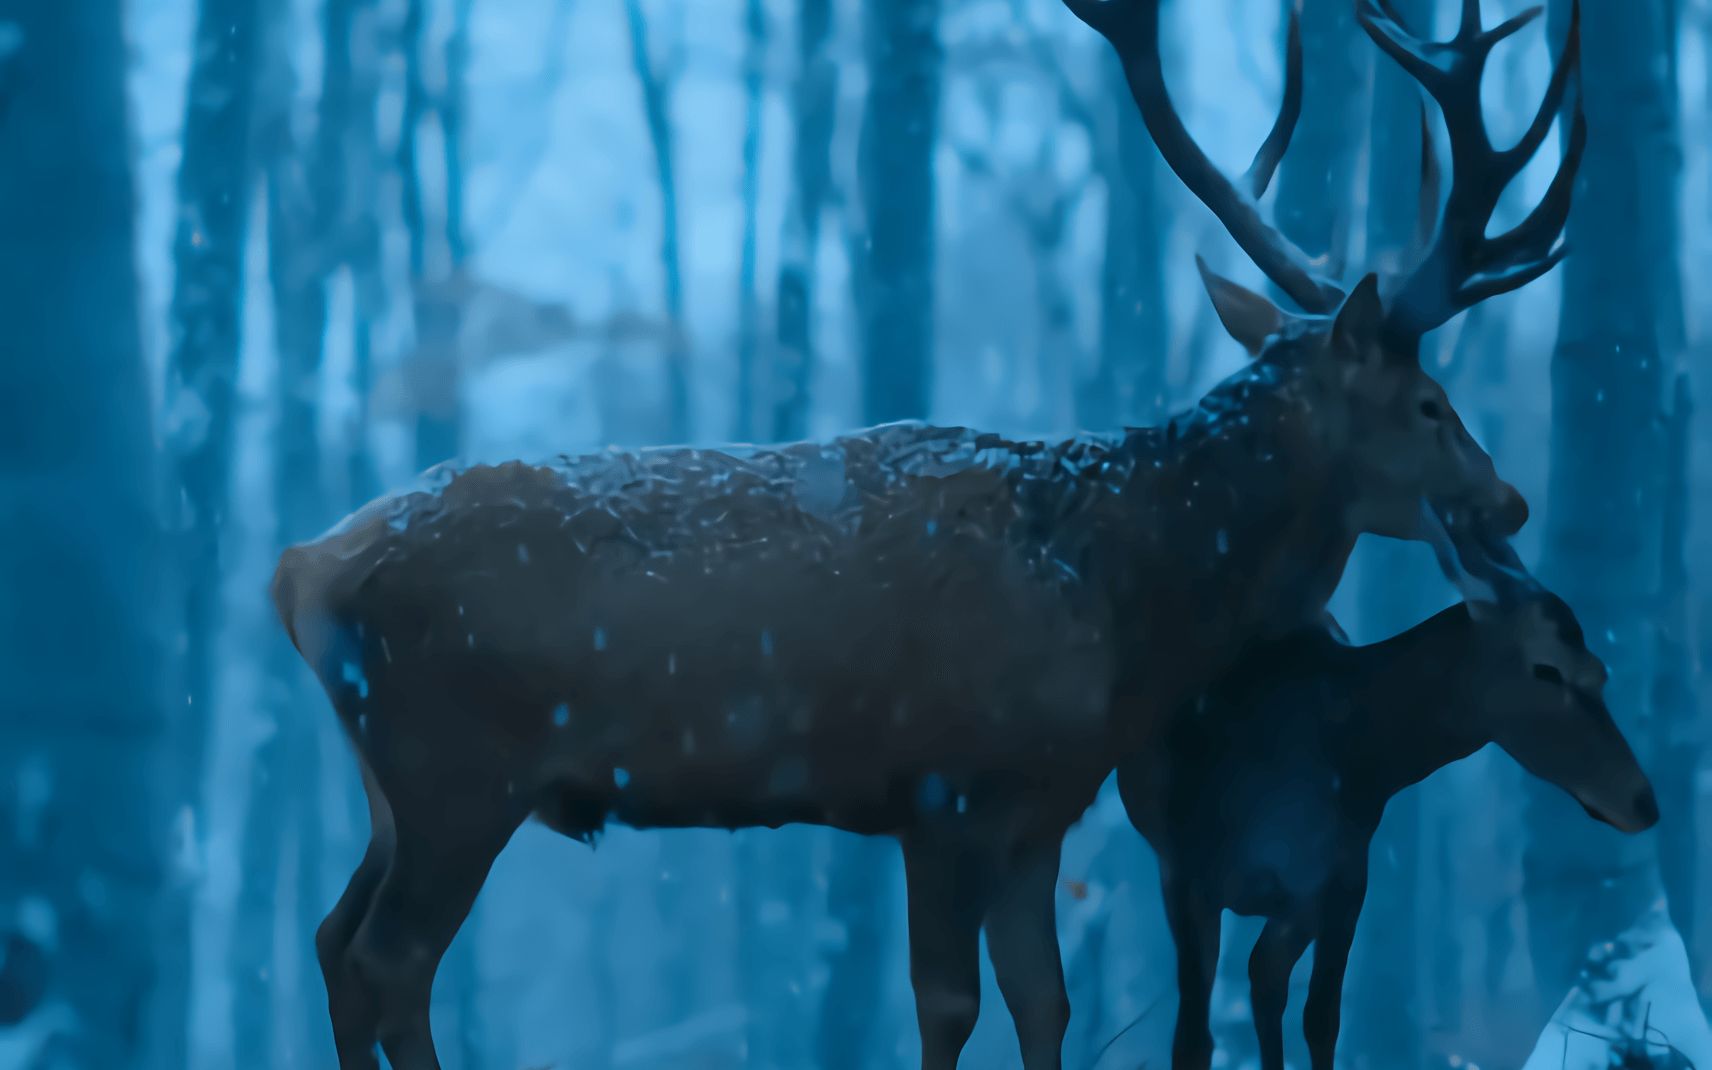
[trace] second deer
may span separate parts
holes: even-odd
[[[1389,799],[1443,767],[1494,742],[1532,774],[1570,793],[1594,818],[1630,834],[1650,828],[1660,817],[1653,789],[1602,699],[1606,668],[1588,648],[1573,612],[1512,562],[1481,577],[1492,599],[1472,598],[1386,641],[1353,648],[1317,627],[1252,650],[1219,684],[1178,712],[1153,753],[1119,768],[1119,789],[1132,820],[1157,850],[1168,920],[1177,946],[1179,1001],[1174,1070],[1206,1070],[1213,1052],[1207,1013],[1219,954],[1219,924],[1223,909],[1268,919],[1250,958],[1251,999],[1263,1070],[1284,1070],[1282,1019],[1291,970],[1311,942],[1316,947],[1303,1023],[1314,1070],[1332,1070],[1344,971],[1367,886],[1369,847]]]

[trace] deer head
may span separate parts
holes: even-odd
[[[1594,818],[1630,834],[1647,830],[1660,819],[1654,790],[1602,698],[1608,669],[1586,644],[1582,628],[1569,606],[1530,575],[1507,542],[1464,517],[1451,517],[1440,558],[1464,592],[1472,635],[1470,664],[1459,667],[1474,689],[1464,714],[1475,719],[1477,737],[1495,742],[1531,773],[1569,793]]]
[[[1420,365],[1421,336],[1481,300],[1519,287],[1550,270],[1566,253],[1558,242],[1585,139],[1585,124],[1577,105],[1564,158],[1544,198],[1520,225],[1496,237],[1485,234],[1499,196],[1542,144],[1562,104],[1579,46],[1575,16],[1537,116],[1516,146],[1502,151],[1492,148],[1480,107],[1480,81],[1490,49],[1538,15],[1537,9],[1488,30],[1481,28],[1478,0],[1464,0],[1460,30],[1446,43],[1415,38],[1400,24],[1386,0],[1357,0],[1358,16],[1367,33],[1439,103],[1449,135],[1454,173],[1441,216],[1437,169],[1423,115],[1422,250],[1382,291],[1379,275],[1369,272],[1348,292],[1261,215],[1258,206],[1288,145],[1302,107],[1302,57],[1297,13],[1290,15],[1283,100],[1276,122],[1240,182],[1231,181],[1213,165],[1188,132],[1170,100],[1163,78],[1159,42],[1160,0],[1064,0],[1066,7],[1115,46],[1140,113],[1164,159],[1195,196],[1208,207],[1258,268],[1301,310],[1292,311],[1201,266],[1203,279],[1222,324],[1258,362],[1291,365],[1312,390],[1303,401],[1327,442],[1334,467],[1353,482],[1356,529],[1403,538],[1423,538],[1421,502],[1478,512],[1489,526],[1512,534],[1526,521],[1527,507],[1519,492],[1498,477],[1489,457],[1471,437],[1439,384]]]

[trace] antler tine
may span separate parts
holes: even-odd
[[[1511,178],[1518,174],[1542,144],[1561,108],[1571,72],[1579,64],[1579,4],[1572,4],[1563,49],[1553,70],[1540,106],[1529,126],[1515,146],[1501,154],[1504,166]]]
[[[1111,33],[1119,29],[1124,15],[1130,12],[1123,0],[1063,0],[1066,7],[1081,21],[1110,39]]]
[[[1286,65],[1283,98],[1279,113],[1272,128],[1256,154],[1244,177],[1244,185],[1249,188],[1250,196],[1257,201],[1263,196],[1288,147],[1299,119],[1304,92],[1303,61],[1300,26],[1300,4],[1290,10],[1286,39]]]
[[[1445,73],[1430,57],[1430,53],[1443,47],[1416,37],[1405,28],[1394,9],[1384,0],[1359,0],[1357,11],[1358,21],[1379,47],[1430,92],[1444,81]]]
[[[1527,9],[1505,21],[1492,29],[1481,33],[1479,39],[1484,46],[1489,50],[1500,42],[1516,33],[1539,17],[1544,11],[1543,7],[1537,6]]]
[[[1449,42],[1422,41],[1404,28],[1386,0],[1358,0],[1358,17],[1368,35],[1413,76],[1440,107],[1449,134],[1452,176],[1443,214],[1426,251],[1403,286],[1386,319],[1387,333],[1402,344],[1431,330],[1474,303],[1521,286],[1547,272],[1566,254],[1562,247],[1552,248],[1568,216],[1568,203],[1584,143],[1585,129],[1578,107],[1563,161],[1546,197],[1521,225],[1492,240],[1484,236],[1502,193],[1542,145],[1553,123],[1559,119],[1571,74],[1579,63],[1579,1],[1572,3],[1569,30],[1538,112],[1517,145],[1502,151],[1493,148],[1480,99],[1481,80],[1493,46],[1538,17],[1537,8],[1517,16],[1488,31],[1482,28],[1476,0],[1464,0],[1462,24]]]
[[[1300,113],[1302,77],[1299,34],[1292,16],[1291,49],[1287,57],[1284,99],[1278,118],[1240,186],[1234,183],[1209,160],[1178,116],[1165,85],[1159,44],[1160,0],[1062,0],[1072,14],[1106,38],[1120,58],[1133,97],[1159,153],[1186,187],[1211,211],[1255,265],[1296,304],[1309,313],[1322,314],[1337,310],[1345,296],[1342,289],[1316,271],[1307,255],[1261,217],[1255,197],[1267,187],[1292,134]]]
[[[1478,274],[1456,291],[1458,300],[1465,307],[1477,304],[1492,297],[1518,289],[1547,273],[1567,256],[1570,250],[1566,243],[1560,243],[1542,257],[1496,270]]]
[[[1457,34],[1458,39],[1465,40],[1471,40],[1479,36],[1482,30],[1479,0],[1462,0],[1459,27]]]
[[[1508,231],[1487,240],[1487,259],[1494,264],[1512,263],[1524,257],[1545,255],[1564,228],[1570,211],[1574,184],[1585,149],[1587,137],[1587,123],[1578,101],[1571,125],[1569,137],[1559,166],[1540,201],[1524,220]]]

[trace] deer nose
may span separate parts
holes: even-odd
[[[1489,520],[1496,534],[1506,537],[1515,535],[1525,524],[1529,517],[1529,507],[1525,499],[1517,489],[1509,484],[1501,481],[1494,508]]]
[[[1660,813],[1654,789],[1649,785],[1641,790],[1637,795],[1634,801],[1634,812],[1642,830],[1650,828],[1656,824],[1660,817]]]

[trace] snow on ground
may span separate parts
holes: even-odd
[[[1611,1045],[1599,1038],[1640,1037],[1645,1025],[1651,1053],[1661,1068],[1685,1065],[1662,1060],[1671,1044],[1694,1067],[1712,1067],[1712,1034],[1693,987],[1686,948],[1660,905],[1614,942],[1594,951],[1582,983],[1569,993],[1542,1034],[1523,1070],[1608,1070],[1612,1066]]]

